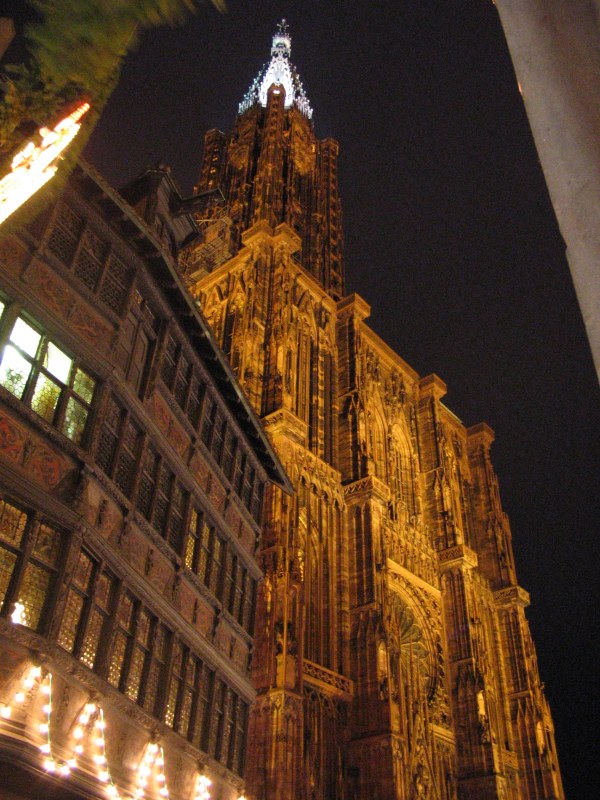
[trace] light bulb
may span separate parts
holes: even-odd
[[[25,694],[20,691],[14,694],[14,701],[18,703],[23,703],[25,700]]]
[[[11,715],[11,710],[10,706],[3,706],[0,710],[0,716],[5,719],[9,719]]]
[[[50,745],[49,743],[42,744],[39,749],[42,753],[46,754],[50,754],[51,750]]]

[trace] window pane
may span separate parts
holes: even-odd
[[[33,549],[33,554],[39,559],[43,561],[50,566],[56,565],[60,550],[60,536],[59,532],[45,525],[40,525],[35,545]]]
[[[126,693],[129,698],[134,701],[137,701],[140,687],[140,682],[145,659],[145,652],[135,646],[132,656],[130,669],[126,689]]]
[[[73,579],[74,584],[81,588],[82,590],[87,591],[89,587],[93,569],[93,561],[86,553],[80,552],[79,558]]]
[[[57,404],[60,396],[61,387],[45,375],[40,373],[37,379],[34,393],[32,397],[31,404],[32,409],[49,423],[52,423]]]
[[[16,560],[16,555],[6,550],[0,546],[0,606],[3,602],[6,595]]]
[[[52,375],[65,384],[68,382],[69,375],[72,363],[72,359],[68,356],[53,343],[49,341],[44,365]]]
[[[29,375],[31,371],[31,365],[12,345],[7,345],[2,360],[0,367],[0,384],[20,399],[22,398]]]
[[[75,375],[73,386],[74,391],[88,404],[92,402],[93,395],[95,387],[95,381],[81,369],[77,369]]]
[[[0,539],[18,547],[20,545],[27,520],[27,515],[4,501],[0,501]]]
[[[74,648],[84,603],[84,598],[79,595],[74,591],[70,590],[58,637],[58,644],[64,649],[72,654]]]
[[[79,444],[82,438],[88,413],[88,409],[73,397],[70,397],[67,404],[63,426],[63,433],[75,443]]]
[[[9,339],[14,343],[24,352],[33,357],[36,355],[41,337],[41,335],[23,319],[18,318],[13,328]]]
[[[24,607],[22,624],[34,630],[38,628],[43,607],[49,588],[51,576],[48,571],[30,562],[26,567],[22,583],[20,588],[18,602],[23,604]]]
[[[109,671],[108,680],[111,685],[117,688],[119,687],[127,646],[127,637],[124,632],[118,631],[115,638],[111,660]]]
[[[97,609],[93,609],[90,615],[90,619],[88,624],[82,649],[81,648],[80,660],[91,669],[93,668],[102,628],[104,617]]]

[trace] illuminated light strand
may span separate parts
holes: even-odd
[[[34,688],[36,683],[42,675],[42,669],[38,666],[32,666],[22,680],[18,690],[14,694],[11,704],[3,704],[0,708],[0,718],[7,720],[11,718],[13,706],[22,706],[26,698],[25,690],[29,691]]]
[[[212,782],[207,776],[203,774],[199,774],[197,781],[194,800],[211,800],[209,788],[212,784]]]
[[[38,725],[39,732],[43,735],[44,739],[43,743],[39,747],[40,752],[45,756],[43,763],[44,769],[50,773],[58,773],[65,776],[70,774],[70,768],[66,763],[60,764],[53,758],[52,751],[50,731],[52,708],[52,674],[48,672],[43,680],[40,688],[43,695],[45,695],[45,702],[43,707],[44,717],[44,721]]]
[[[14,157],[11,164],[11,171],[0,180],[0,224],[6,219],[53,177],[57,170],[56,162],[65,149],[73,140],[81,128],[80,120],[90,108],[90,104],[85,102],[69,115],[57,123],[53,130],[43,127],[38,130],[42,141],[37,147],[33,140],[29,140],[25,145]],[[12,621],[22,623],[11,616]]]
[[[153,777],[155,782],[158,786],[158,793],[161,797],[168,798],[169,794],[164,769],[164,753],[163,748],[154,742],[150,742],[146,747],[143,758],[138,767],[138,777],[136,787],[134,794],[135,798],[145,798],[148,785],[149,779]]]

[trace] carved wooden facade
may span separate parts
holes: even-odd
[[[291,498],[276,489],[268,491],[260,557],[264,578],[259,591],[253,679],[259,696],[251,717],[246,794],[254,800],[417,800],[563,798],[550,713],[544,698],[524,610],[529,597],[517,584],[508,521],[503,511],[489,453],[494,434],[484,423],[468,429],[442,403],[446,385],[434,375],[422,379],[365,324],[370,308],[358,295],[343,295],[341,214],[336,181],[337,143],[316,139],[289,57],[289,35],[283,26],[275,37],[272,58],[247,95],[230,135],[209,131],[197,190],[205,204],[199,218],[228,219],[235,255],[210,269],[197,269],[204,245],[194,245],[181,264],[186,279],[263,424],[296,490]],[[281,76],[268,86],[269,75]]]
[[[213,782],[213,796],[236,800],[242,792],[248,713],[255,694],[249,677],[256,587],[261,575],[256,556],[264,485],[273,479],[285,487],[288,483],[262,429],[200,314],[179,280],[175,264],[175,250],[198,231],[190,215],[171,216],[179,195],[165,168],[150,170],[124,192],[136,210],[81,162],[62,197],[32,222],[0,240],[0,765],[2,789],[13,797],[130,797],[146,783],[146,797],[162,797],[166,786],[172,800],[195,800],[200,772]],[[164,784],[142,759],[150,743],[164,750]],[[97,743],[99,722],[106,725],[101,751]]]

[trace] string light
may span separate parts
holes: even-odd
[[[207,776],[199,773],[196,786],[196,792],[194,800],[210,800],[210,795],[209,788],[212,784],[212,782]]]
[[[50,734],[50,727],[52,708],[52,673],[47,673],[40,687],[42,693],[45,697],[45,702],[43,706],[44,720],[37,728],[43,737],[43,742],[39,747],[40,752],[45,756],[43,766],[46,771],[53,773],[58,770],[61,774],[67,776],[70,772],[70,767],[66,764],[59,765],[52,756],[52,752]]]
[[[19,688],[13,696],[12,703],[8,704],[3,704],[0,708],[0,718],[5,719],[10,719],[13,705],[20,706],[25,702],[26,696],[24,689],[30,691],[35,687],[36,683],[42,675],[42,669],[38,666],[32,666],[28,671],[22,680]]]
[[[44,703],[42,709],[44,716],[37,728],[43,739],[38,749],[44,757],[42,765],[47,772],[67,777],[78,767],[78,757],[84,753],[84,742],[93,736],[93,744],[95,748],[93,759],[98,767],[98,778],[105,786],[106,795],[113,800],[125,800],[113,781],[107,764],[105,734],[106,724],[102,707],[91,702],[86,703],[78,717],[72,732],[73,748],[71,757],[59,763],[53,756],[51,738],[52,690],[52,675],[49,671],[40,683],[42,676],[42,669],[38,666],[32,666],[25,675],[10,704],[0,705],[0,719],[10,719],[13,706],[22,706],[26,699],[26,692],[34,689],[37,683],[39,689],[44,696]],[[153,762],[155,766],[155,777],[161,797],[168,798],[164,769],[164,757],[162,749],[152,743],[148,748],[152,762],[148,761],[147,768]],[[91,722],[94,728],[90,732]]]
[[[169,796],[164,768],[164,755],[163,748],[151,741],[147,746],[142,759],[138,768],[138,777],[134,797],[138,798],[142,798],[146,797],[146,791],[150,779],[153,778],[155,783],[158,787],[158,794],[164,798],[168,798]]]
[[[42,141],[37,147],[33,140],[29,140],[25,145],[14,157],[11,164],[11,171],[0,180],[0,224],[54,176],[57,170],[56,162],[61,154],[79,132],[81,125],[79,121],[90,108],[89,102],[81,104],[74,112],[57,123],[53,130],[43,127],[38,130]]]

